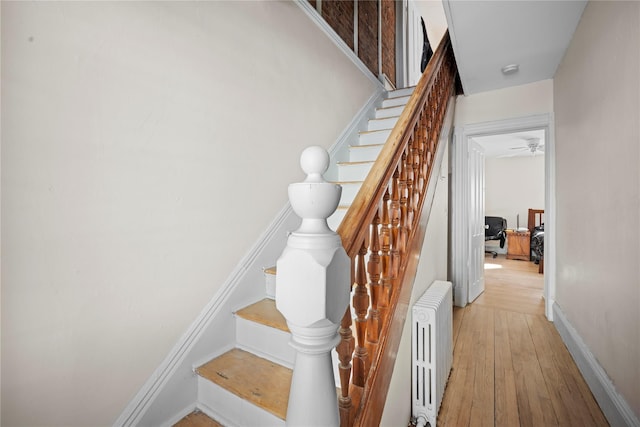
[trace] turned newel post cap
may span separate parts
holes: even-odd
[[[300,166],[307,176],[304,182],[326,182],[321,175],[328,169],[330,158],[328,152],[323,148],[319,146],[310,146],[303,151],[300,158]]]
[[[300,158],[300,165],[307,176],[303,182],[290,184],[288,189],[289,199],[292,207],[296,214],[302,218],[302,223],[297,232],[308,234],[322,234],[333,233],[328,226],[326,220],[336,209],[340,199],[342,188],[338,185],[325,181],[322,175],[329,167],[329,155],[325,149],[319,146],[311,146],[304,150]]]

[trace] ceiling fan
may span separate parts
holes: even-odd
[[[503,155],[498,157],[512,157],[520,155],[523,150],[530,152],[532,156],[535,156],[536,152],[544,153],[544,143],[540,143],[540,138],[526,138],[522,140],[526,143],[525,146],[511,147],[510,150],[518,150],[512,154]]]

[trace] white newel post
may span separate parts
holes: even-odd
[[[303,182],[291,184],[288,189],[289,198],[293,209],[302,219],[301,227],[289,236],[286,247],[277,262],[276,291],[276,306],[285,318],[292,335],[291,344],[297,351],[289,397],[286,426],[339,426],[339,417],[336,388],[332,366],[331,351],[339,341],[338,328],[349,303],[350,260],[342,246],[340,237],[328,227],[326,220],[337,208],[342,190],[340,186],[326,182],[322,176],[329,166],[329,155],[323,148],[315,146],[306,149],[301,155],[300,164],[307,177]]]

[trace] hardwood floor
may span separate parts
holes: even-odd
[[[462,309],[454,308],[454,357],[452,370],[437,421],[438,425],[452,426],[607,426],[608,424],[579,371],[552,323],[544,318],[543,275],[537,273],[538,266],[531,262],[504,259],[502,255],[495,259],[489,256],[485,257],[485,291],[475,302]]]

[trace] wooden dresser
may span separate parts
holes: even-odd
[[[530,231],[520,231],[506,230],[507,238],[507,252],[506,259],[512,259],[530,261]]]

